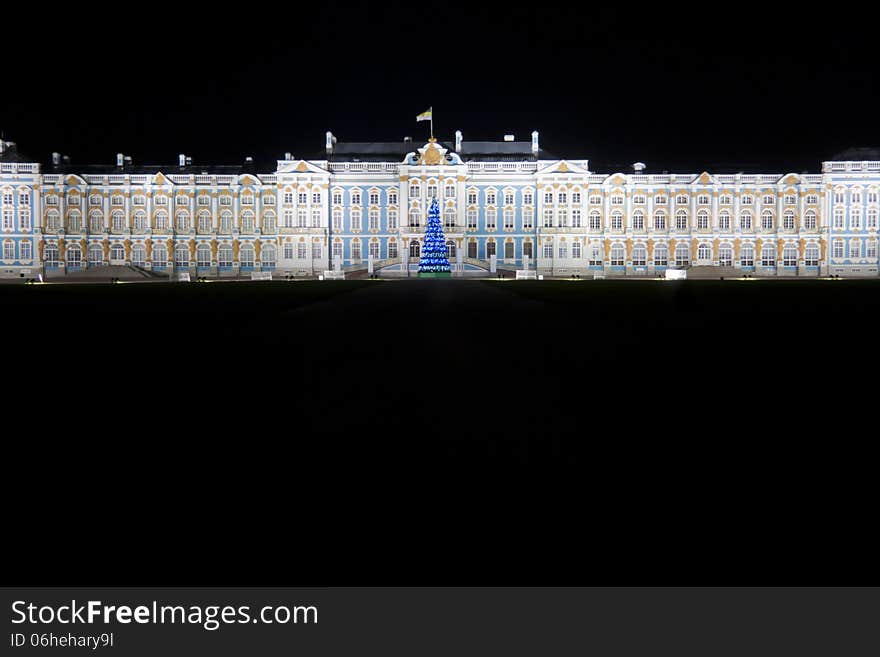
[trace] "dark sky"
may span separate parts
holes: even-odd
[[[0,128],[25,153],[44,162],[54,149],[71,155],[74,163],[112,162],[120,150],[141,164],[175,162],[180,151],[203,163],[239,163],[247,154],[269,164],[289,150],[299,157],[321,152],[324,132],[330,128],[341,140],[398,140],[407,135],[427,137],[427,125],[413,119],[433,104],[437,136],[449,140],[457,128],[469,139],[496,139],[509,132],[524,140],[537,128],[544,148],[561,156],[590,158],[601,170],[642,160],[653,170],[700,170],[714,166],[753,166],[775,171],[818,170],[820,161],[849,146],[877,146],[878,57],[868,15],[803,5],[654,3],[652,7],[620,3],[613,9],[590,3],[541,3],[492,9],[477,3],[317,3],[201,5],[211,18],[182,3],[68,5],[69,11],[51,11],[34,2],[32,13],[4,21],[3,68],[15,67],[19,75],[4,76]],[[51,25],[41,31],[9,28],[48,17]],[[101,23],[102,10],[114,18],[111,25]]]

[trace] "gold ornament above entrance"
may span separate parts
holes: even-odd
[[[445,156],[446,150],[437,144],[436,139],[431,137],[427,145],[419,150],[420,156],[418,160],[418,164],[432,166],[441,165],[446,163]]]

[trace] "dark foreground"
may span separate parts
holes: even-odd
[[[694,581],[767,583],[767,578],[749,579],[757,560],[782,574],[770,582],[799,582],[792,558],[824,535],[841,536],[857,527],[848,516],[872,496],[878,360],[875,338],[880,283],[872,281],[784,281],[598,282],[353,281],[349,282],[0,287],[7,423],[23,421],[5,436],[23,455],[7,461],[31,488],[64,483],[84,519],[110,521],[76,493],[82,485],[99,498],[132,500],[125,513],[141,540],[172,546],[179,530],[163,531],[169,507],[186,514],[186,530],[210,532],[203,519],[215,513],[222,540],[255,544],[266,528],[305,531],[304,517],[315,507],[337,528],[316,545],[334,555],[328,574],[373,572],[350,552],[380,560],[380,573],[402,574],[401,560],[443,543],[443,556],[432,555],[430,575],[418,582],[548,582],[548,578],[446,578],[474,569],[497,575],[505,547],[469,561],[460,572],[453,555],[471,555],[479,544],[458,535],[468,513],[493,526],[503,508],[514,508],[518,524],[553,516],[555,526],[593,538],[567,540],[565,549],[579,554],[598,541],[626,558],[628,573],[682,572]],[[396,553],[364,545],[375,529],[353,527],[406,504],[415,506],[393,522],[404,534]],[[464,476],[486,482],[516,464],[574,466],[545,477],[522,473],[483,496],[464,494]],[[736,551],[705,572],[694,560],[719,549]],[[528,563],[544,572],[555,564],[555,551]],[[608,514],[628,528],[616,534],[601,523]],[[155,513],[158,525],[141,533],[143,514]],[[644,559],[662,543],[664,564]],[[427,505],[423,488],[441,498],[440,507]],[[408,535],[423,520],[431,536]],[[809,527],[810,535],[793,539],[794,525]],[[852,556],[865,547],[841,538]],[[370,497],[378,488],[390,491],[380,502]],[[293,543],[279,537],[272,543],[290,550]],[[543,541],[551,528],[527,535]],[[196,573],[207,561],[186,561]],[[269,503],[282,515],[260,513]],[[679,583],[681,578],[638,579]]]

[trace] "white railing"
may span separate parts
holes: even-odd
[[[277,175],[273,174],[267,175],[258,175],[259,179],[265,184],[277,184]]]
[[[0,173],[39,173],[39,164],[9,163],[2,163],[0,166]]]

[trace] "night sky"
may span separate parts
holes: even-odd
[[[58,13],[33,3],[33,11],[4,22],[3,68],[22,72],[4,76],[0,128],[28,156],[46,162],[53,150],[71,155],[73,163],[113,163],[117,152],[133,155],[135,164],[173,163],[182,151],[201,164],[237,164],[250,154],[269,171],[286,150],[303,157],[320,154],[328,128],[342,141],[374,141],[427,138],[427,123],[416,124],[414,116],[433,105],[437,137],[448,141],[459,128],[467,139],[500,139],[509,132],[524,140],[537,128],[543,148],[559,156],[590,158],[595,170],[626,169],[635,161],[647,162],[650,172],[740,167],[771,172],[818,171],[821,161],[850,146],[877,146],[877,45],[866,16],[798,5],[656,3],[652,6],[533,3],[526,7],[484,8],[478,3],[318,3],[317,7],[298,2],[282,5],[238,3],[201,17],[181,3],[107,6],[115,25],[103,25],[96,4]],[[48,29],[10,29],[49,17]]]

